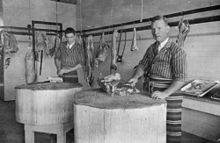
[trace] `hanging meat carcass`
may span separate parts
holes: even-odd
[[[60,44],[60,38],[57,36],[51,35],[47,35],[47,42],[46,40],[47,46],[46,51],[46,55],[50,55],[52,57],[56,52]]]
[[[15,53],[18,51],[18,46],[16,38],[13,34],[9,34],[8,32],[2,31],[0,33],[3,46],[4,50],[5,55],[6,54]]]
[[[119,54],[120,50],[120,46],[122,34],[122,32],[120,32],[120,36],[118,44],[117,58],[117,60],[115,61],[122,63],[122,60],[126,46],[127,40],[127,33],[125,30],[124,34],[125,32],[125,36],[124,39],[125,37],[124,42],[124,46],[122,50],[121,54]]]
[[[0,45],[0,69],[3,69],[3,48],[1,47],[4,47]]]
[[[36,34],[35,41],[35,56],[37,57],[35,57],[37,61],[40,61],[40,64],[39,75],[41,75],[42,69],[43,60],[43,56],[47,48],[47,41],[46,32],[37,31],[35,34]]]
[[[2,54],[1,55],[1,60],[2,60],[4,60],[0,62],[3,64],[0,66],[3,67],[3,65],[6,70],[9,67],[11,60],[14,55],[18,50],[18,46],[16,38],[14,35],[9,33],[2,30],[0,33],[1,43],[2,44],[1,49]],[[3,59],[3,54],[5,55]]]
[[[86,59],[85,67],[86,79],[90,86],[92,85],[94,79],[93,75],[94,63],[94,49],[93,42],[93,38],[90,34],[90,36],[88,36],[87,40],[87,44],[85,50],[86,48],[85,61]]]
[[[27,84],[35,82],[36,78],[35,66],[34,55],[33,48],[30,46],[29,45],[27,49],[28,49],[25,55],[25,79]]]
[[[82,37],[79,35],[76,36],[76,40],[80,45],[84,42],[82,42]]]
[[[112,42],[111,57],[111,64],[110,69],[113,70],[117,70],[117,66],[116,61],[117,63],[116,59],[117,61],[117,47],[116,42],[118,35],[118,34],[117,30],[114,30],[112,37]]]
[[[190,32],[190,28],[189,23],[187,20],[183,20],[183,17],[179,22],[178,26],[179,32],[176,42],[179,47],[183,47],[184,46],[184,42],[188,33]]]
[[[104,31],[100,39],[100,43],[97,56],[95,60],[95,65],[97,68],[100,62],[104,62],[106,60],[107,54],[107,50],[109,47],[109,46],[105,41],[104,35],[105,37],[104,33]]]
[[[0,69],[3,69],[3,57],[1,51],[0,54]]]
[[[35,32],[36,37],[35,35],[35,43],[36,47],[35,45],[35,51],[39,51],[44,50],[47,48],[47,39],[46,32],[42,32],[39,31]]]
[[[133,38],[131,46],[131,51],[139,50],[138,49],[137,42],[137,38],[136,29],[134,26],[133,37]]]
[[[7,69],[9,67],[11,60],[10,56],[9,58],[8,56],[6,59],[5,57],[4,64],[4,68]]]

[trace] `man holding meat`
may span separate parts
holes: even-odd
[[[177,46],[177,44],[169,39],[169,35],[170,27],[168,24],[167,19],[162,16],[155,16],[152,20],[152,33],[153,37],[156,41],[147,49],[145,54],[139,64],[131,79],[128,81],[134,86],[142,75],[145,77],[144,90],[148,91],[153,99],[165,99],[167,102],[167,143],[181,143],[181,111],[182,97],[175,93],[178,89],[182,87],[185,82],[186,74],[186,55],[185,51],[181,48]]]
[[[63,81],[66,82],[78,82],[77,70],[82,67],[82,66],[84,63],[84,54],[82,45],[78,42],[76,40],[76,36],[75,31],[73,28],[69,27],[65,30],[65,35],[66,41],[61,43],[59,48],[58,49],[55,54],[55,65],[57,69],[57,75],[61,77],[63,77]]]

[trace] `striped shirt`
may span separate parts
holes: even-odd
[[[84,63],[84,51],[83,47],[78,43],[75,43],[71,48],[67,48],[67,42],[62,42],[60,46],[55,54],[55,58],[59,59],[61,61],[61,65],[62,69],[64,67],[66,68],[71,67],[69,68],[76,66],[77,64],[81,64],[83,67]]]
[[[139,63],[139,67],[144,68],[142,69],[148,74],[144,74],[147,75],[151,77],[157,77],[175,80],[182,81],[184,81],[186,77],[186,55],[185,51],[176,45],[176,43],[175,43],[169,39],[168,41],[162,49],[157,53],[156,52],[159,45],[158,42],[153,43],[147,50],[143,58]]]

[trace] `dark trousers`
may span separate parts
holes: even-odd
[[[74,83],[78,83],[78,78],[74,77],[63,77],[63,82]]]
[[[76,71],[72,72],[63,74],[62,79],[63,77],[63,82],[74,83],[78,83],[79,82],[78,79],[77,72]]]

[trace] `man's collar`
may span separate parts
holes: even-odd
[[[163,47],[165,46],[169,39],[170,38],[166,38],[163,42],[160,43],[160,46]]]
[[[158,48],[159,51],[168,43],[169,39],[170,38],[166,38],[164,41],[159,44],[159,50]]]
[[[71,49],[74,44],[76,43],[74,42],[71,44],[70,45],[67,41],[67,48]]]

